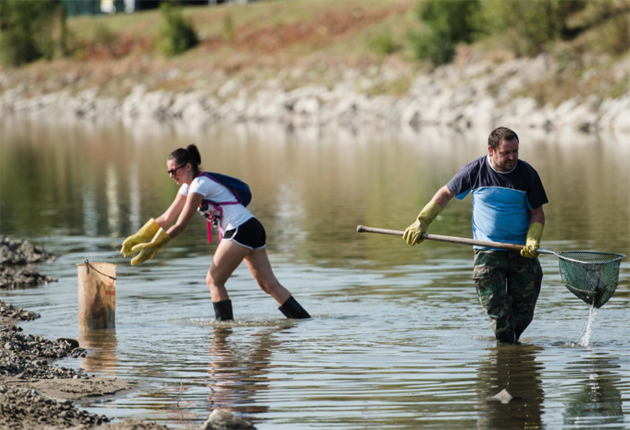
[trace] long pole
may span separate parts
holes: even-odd
[[[453,243],[469,245],[474,245],[491,248],[505,249],[515,251],[520,251],[523,247],[523,245],[511,244],[502,242],[486,241],[464,238],[430,234],[424,234],[421,238],[429,240]],[[366,232],[398,236],[402,236],[404,232],[402,231],[377,228],[360,225],[357,228],[357,232],[361,233]]]

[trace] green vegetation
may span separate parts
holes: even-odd
[[[425,0],[420,3],[417,10],[421,30],[410,32],[408,38],[416,58],[429,60],[435,64],[444,64],[452,61],[456,46],[461,43],[469,44],[476,41],[495,40],[502,47],[508,49],[517,56],[531,56],[552,51],[558,43],[573,41],[590,32],[597,36],[589,36],[589,47],[582,44],[581,48],[616,54],[626,52],[630,44],[630,32],[628,24],[628,15],[630,4],[627,0],[572,0],[539,0],[517,1],[494,0],[444,1]]]
[[[54,56],[55,46],[52,35],[56,15],[55,11],[59,6],[56,2],[50,1],[43,2],[29,1],[7,0],[0,3],[0,63],[6,66],[15,67],[43,58],[50,59]]]
[[[157,38],[157,47],[165,56],[170,57],[179,55],[197,45],[198,39],[192,24],[184,18],[181,11],[181,7],[177,6],[173,6],[171,2],[165,2],[160,5],[160,10],[162,14],[162,21]]]
[[[371,39],[370,43],[370,47],[373,52],[382,57],[389,55],[396,51],[397,47],[392,34],[390,30],[386,30]]]
[[[423,31],[410,33],[408,38],[418,59],[427,59],[436,64],[442,64],[450,62],[454,57],[456,45],[461,42],[469,43],[473,41],[473,34],[475,30],[473,20],[479,8],[479,0],[455,0],[446,2],[434,1],[426,1],[420,4],[418,11],[418,16],[421,22],[425,24]]]
[[[571,32],[567,22],[571,15],[586,7],[589,2],[580,0],[571,1],[553,0],[513,1],[491,0],[482,0],[480,4],[480,9],[473,19],[475,27],[479,37],[501,37],[505,45],[517,55],[522,56],[532,56],[546,51],[552,42],[569,39],[576,36],[577,32]]]

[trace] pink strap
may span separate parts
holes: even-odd
[[[223,214],[223,209],[222,211],[221,205],[230,205],[241,204],[238,202],[213,202],[208,200],[207,202],[214,207],[215,211],[217,211],[219,215],[219,244],[222,239],[222,229],[221,222]],[[212,214],[207,220],[208,221],[207,225],[207,229],[208,243],[212,243],[212,232],[211,234],[212,226],[212,221],[214,217]]]

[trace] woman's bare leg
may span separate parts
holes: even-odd
[[[228,279],[240,264],[253,250],[237,244],[230,240],[223,240],[219,245],[214,255],[212,264],[207,274],[206,279],[207,284],[210,290],[211,297],[213,302],[218,302],[230,299],[225,286]]]
[[[276,301],[280,305],[284,304],[292,294],[280,284],[274,274],[265,248],[261,248],[252,251],[245,258],[246,265],[261,289],[272,296]]]

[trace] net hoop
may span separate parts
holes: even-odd
[[[594,251],[566,251],[562,252],[556,253],[556,256],[561,259],[564,260],[580,264],[601,265],[613,263],[621,260],[627,257],[626,255],[617,253],[602,252]],[[605,257],[605,256],[609,257],[608,259],[599,261],[597,260],[583,260],[569,257],[570,254],[576,254],[598,256]]]

